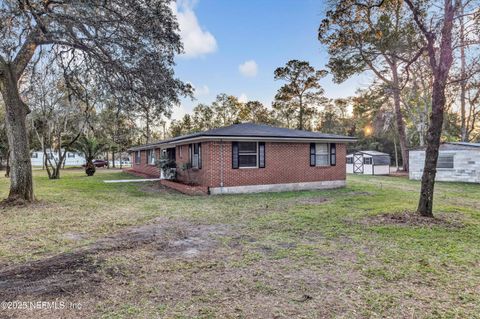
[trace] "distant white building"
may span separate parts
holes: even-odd
[[[114,160],[116,161],[114,162],[110,160],[109,163],[110,167],[113,167],[115,163],[115,167],[117,168],[124,167],[131,167],[131,163],[129,158],[125,158],[127,159],[118,160]]]
[[[437,171],[435,179],[439,181],[466,182],[475,183],[480,183],[480,143],[453,142],[440,144],[439,155],[437,163]],[[413,180],[419,180],[422,178],[425,161],[425,148],[417,148],[409,151],[409,178]]]
[[[389,154],[376,151],[359,151],[352,154],[347,155],[346,160],[346,169],[347,173],[361,174],[372,175],[388,175],[390,172],[390,163],[391,159]]]
[[[86,161],[82,154],[77,152],[73,152],[67,151],[65,159],[65,166],[79,166],[84,165]],[[31,160],[32,166],[44,166],[44,155],[43,151],[33,151],[31,154]],[[52,163],[58,162],[59,160],[57,152],[53,151],[47,150],[48,155],[52,161]]]

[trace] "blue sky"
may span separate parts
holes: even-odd
[[[237,96],[243,100],[258,100],[269,106],[277,90],[283,83],[273,80],[273,73],[276,68],[283,65],[290,59],[306,60],[318,68],[324,68],[328,58],[325,48],[318,42],[316,32],[325,10],[323,1],[307,0],[202,0],[196,1],[178,0],[175,11],[179,20],[182,38],[186,51],[185,55],[177,57],[176,73],[179,78],[193,84],[197,91],[195,101],[183,100],[181,106],[174,109],[173,118],[179,118],[186,112],[190,112],[197,103],[211,103],[220,92]],[[354,94],[357,88],[366,86],[370,80],[365,74],[351,79],[339,85],[333,83],[330,76],[321,81],[328,98],[346,97]],[[246,62],[244,66],[241,73],[240,66]]]

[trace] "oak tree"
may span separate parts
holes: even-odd
[[[182,51],[177,22],[172,12],[169,0],[116,0],[102,1],[86,0],[82,1],[64,0],[5,0],[0,3],[0,89],[6,108],[6,127],[10,151],[11,169],[11,182],[8,201],[30,201],[34,199],[30,158],[27,134],[26,117],[30,110],[21,97],[19,87],[26,68],[41,48],[54,55],[52,47],[59,47],[64,51],[81,52],[81,59],[77,62],[88,64],[90,70],[95,70],[99,84],[108,86],[110,91],[129,93],[131,97],[144,96],[153,99],[166,106],[178,101],[178,95],[188,93],[190,87],[174,77],[173,67],[174,55]]]

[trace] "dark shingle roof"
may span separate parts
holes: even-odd
[[[244,123],[240,124],[236,124],[224,127],[213,129],[207,131],[181,136],[164,141],[166,142],[170,142],[197,137],[217,137],[258,137],[281,138],[331,139],[336,139],[355,140],[355,138],[351,137],[332,134],[326,134],[318,132],[307,131],[276,127],[262,124]]]
[[[271,126],[263,124],[243,123],[217,128],[202,132],[194,133],[177,137],[151,144],[152,145],[160,145],[166,143],[170,143],[177,142],[194,138],[207,137],[235,137],[242,138],[250,137],[267,138],[290,139],[329,139],[349,141],[355,141],[356,137],[345,136],[333,134],[326,134],[318,132],[307,131],[283,128]],[[134,147],[129,150],[135,150],[148,148],[144,145],[140,146]]]

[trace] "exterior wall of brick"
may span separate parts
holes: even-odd
[[[161,180],[161,184],[165,186],[176,190],[182,193],[189,195],[207,195],[208,193],[208,187],[206,186],[192,186],[172,181],[168,180]]]
[[[337,143],[337,162],[336,166],[320,167],[321,166],[310,167],[310,143],[267,142],[265,146],[265,168],[232,168],[232,142],[208,141],[210,142],[202,142],[202,168],[185,171],[177,168],[178,181],[210,187],[220,187],[273,184],[346,180],[346,145],[342,143]],[[188,149],[188,144],[176,147],[176,161],[178,167],[189,162]]]
[[[158,178],[160,175],[160,171],[156,165],[152,165],[147,163],[147,151],[143,149],[140,153],[140,164],[135,163],[135,156],[136,152],[132,152],[130,155],[131,159],[132,167],[125,171],[141,176],[150,177],[154,177]],[[160,156],[160,149],[155,149],[156,156],[157,160]]]
[[[175,155],[177,167],[177,180],[184,183],[195,185],[201,185],[210,186],[209,183],[208,174],[211,168],[207,166],[210,161],[208,154],[210,153],[210,148],[211,144],[208,142],[201,143],[202,153],[202,169],[192,168],[186,170],[182,167],[190,162],[189,153],[189,145],[187,144],[181,145],[176,147]]]

